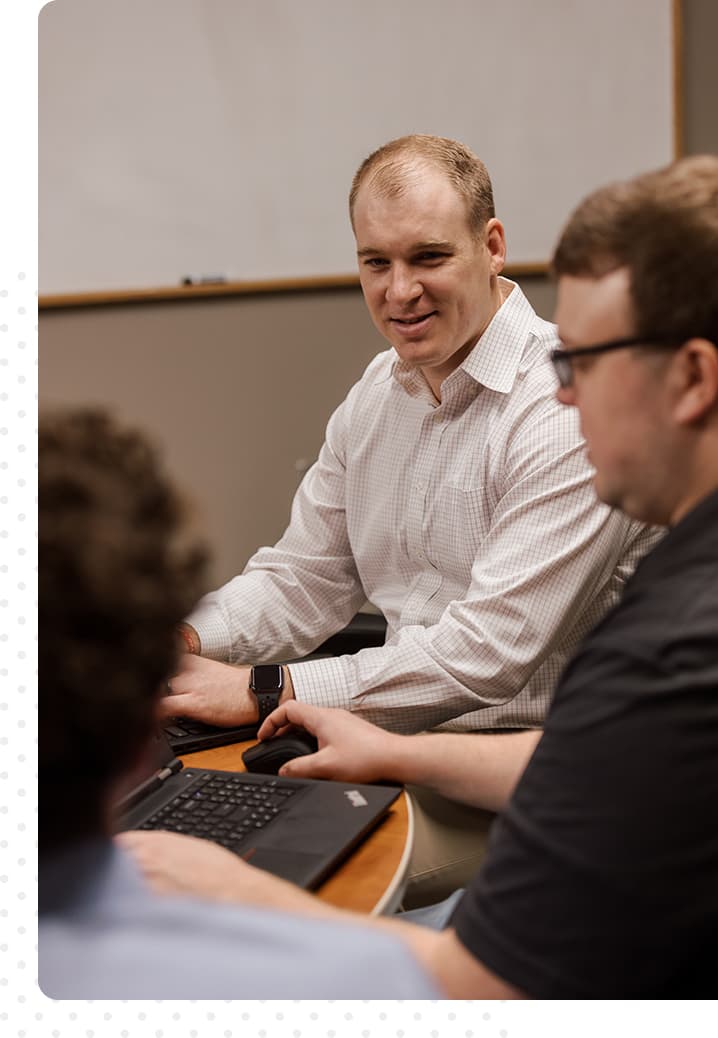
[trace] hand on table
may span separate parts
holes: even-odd
[[[279,774],[296,778],[316,778],[355,782],[369,782],[392,779],[392,761],[396,744],[402,737],[385,731],[340,708],[320,708],[291,699],[281,705],[266,718],[258,733],[259,739],[268,739],[292,726],[302,727],[317,738],[320,749],[315,753],[293,759],[281,768]]]

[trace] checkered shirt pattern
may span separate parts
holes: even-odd
[[[242,574],[204,598],[189,620],[200,636],[203,655],[235,663],[268,662],[305,655],[346,624],[367,599],[381,611],[389,623],[386,645],[341,657],[310,660],[289,665],[297,699],[320,705],[345,707],[392,731],[413,732],[438,727],[454,731],[541,726],[560,672],[580,638],[615,604],[637,561],[660,536],[597,502],[575,410],[558,404],[549,352],[557,343],[554,325],[539,319],[516,284],[469,356],[443,383],[438,405],[420,372],[401,362],[392,349],[377,355],[330,419],[319,457],[296,493],[288,528],[276,546],[260,548]]]

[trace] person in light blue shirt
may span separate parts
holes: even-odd
[[[435,998],[441,994],[405,941],[391,932],[391,924],[378,920],[361,930],[349,912],[337,918],[320,902],[313,920],[274,907],[245,907],[153,892],[130,855],[113,838],[113,803],[133,785],[150,749],[158,702],[177,658],[176,626],[199,595],[206,555],[188,529],[181,503],[144,438],[98,411],[71,411],[45,415],[40,422],[40,571],[39,852],[39,985],[53,999]]]
[[[398,940],[380,932],[367,932],[329,920],[305,918],[280,911],[217,904],[194,898],[160,896],[150,891],[130,856],[108,840],[97,839],[61,852],[40,867],[39,982],[44,993],[52,998],[93,999],[344,999],[370,998],[405,999],[437,997],[438,992]]]

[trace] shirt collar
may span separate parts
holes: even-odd
[[[442,399],[451,389],[452,383],[463,381],[468,377],[473,382],[496,392],[507,393],[512,389],[535,315],[533,308],[518,285],[506,278],[500,278],[501,284],[513,287],[472,350],[458,369],[447,378],[442,387]],[[397,357],[393,365],[391,374],[412,397],[431,393],[420,371]]]
[[[474,381],[496,392],[507,393],[512,389],[535,315],[533,308],[519,286],[505,278],[500,278],[504,285],[513,286],[508,296],[497,311],[476,345],[460,367]]]

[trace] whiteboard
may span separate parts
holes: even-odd
[[[40,291],[45,294],[171,286],[187,275],[257,280],[352,274],[356,266],[346,198],[354,171],[367,154],[389,139],[411,132],[434,133],[463,140],[486,162],[494,183],[497,213],[506,225],[510,264],[547,262],[560,226],[575,203],[593,186],[668,162],[674,155],[672,0],[265,0],[56,0],[42,10],[39,22],[39,119]]]

